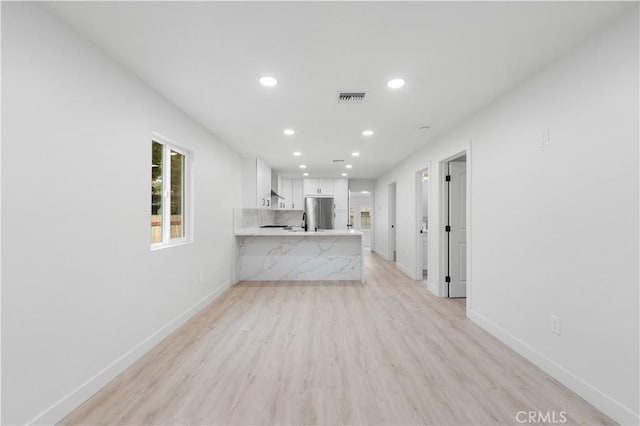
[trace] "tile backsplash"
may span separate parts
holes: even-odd
[[[275,224],[278,225],[297,226],[301,226],[302,222],[302,211],[288,210],[280,210],[275,212]]]
[[[236,229],[250,228],[254,228],[266,225],[275,225],[300,226],[302,222],[302,211],[288,210],[276,210],[244,208],[234,209],[234,225]]]

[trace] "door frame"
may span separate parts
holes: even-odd
[[[439,216],[440,216],[438,233],[439,237],[439,255],[440,259],[439,264],[440,268],[439,274],[438,288],[440,297],[448,298],[448,284],[444,281],[447,274],[447,236],[445,230],[446,221],[448,213],[448,209],[447,188],[445,178],[448,172],[448,163],[453,160],[462,156],[466,156],[466,217],[467,237],[466,256],[467,260],[466,265],[467,282],[466,295],[466,303],[467,313],[471,311],[472,291],[472,258],[471,253],[473,228],[471,222],[472,202],[472,181],[471,177],[472,171],[471,143],[468,148],[462,150],[439,161],[438,173],[439,189]]]
[[[387,259],[390,261],[396,262],[393,251],[397,251],[397,210],[396,206],[397,202],[397,182],[395,181],[388,184],[388,242]],[[393,225],[392,222],[392,215],[393,217]],[[393,197],[391,196],[393,192]]]
[[[417,280],[423,281],[423,264],[422,260],[423,254],[423,250],[422,235],[419,231],[422,225],[422,182],[422,173],[426,171],[429,175],[428,185],[429,187],[429,198],[431,197],[431,183],[432,179],[431,170],[431,162],[428,162],[426,167],[419,170],[415,173],[415,215],[416,251],[414,279]],[[431,210],[432,204],[429,199],[427,217],[431,219]],[[432,282],[432,275],[430,275],[427,280],[427,285],[429,288],[429,283]],[[429,259],[431,258],[431,254],[429,254]]]

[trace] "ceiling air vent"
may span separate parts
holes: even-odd
[[[363,102],[366,94],[365,92],[338,92],[338,104],[358,104]]]
[[[340,163],[345,161],[342,159],[335,159],[331,161],[334,163]]]

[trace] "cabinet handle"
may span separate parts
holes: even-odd
[[[267,200],[267,207],[271,206],[270,205],[270,200]]]
[[[265,206],[265,199],[262,199],[262,206]]]

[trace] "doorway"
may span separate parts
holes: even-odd
[[[444,247],[446,296],[452,298],[465,298],[467,294],[467,225],[468,221],[467,208],[467,162],[466,153],[444,162],[444,192],[443,190],[445,211]]]
[[[362,191],[350,191],[349,196],[349,216],[350,214],[349,222],[353,228],[362,232],[363,236],[363,248],[371,248],[371,238],[373,222],[372,214],[373,208],[372,197],[370,191],[364,190]]]
[[[395,262],[397,257],[396,254],[396,250],[397,246],[396,241],[396,182],[389,184],[389,246],[388,259]]]
[[[418,230],[416,244],[417,249],[416,252],[417,256],[416,263],[417,267],[416,278],[428,285],[429,275],[429,252],[428,248],[429,244],[429,189],[430,181],[429,168],[424,168],[416,173],[416,210],[417,228]]]

